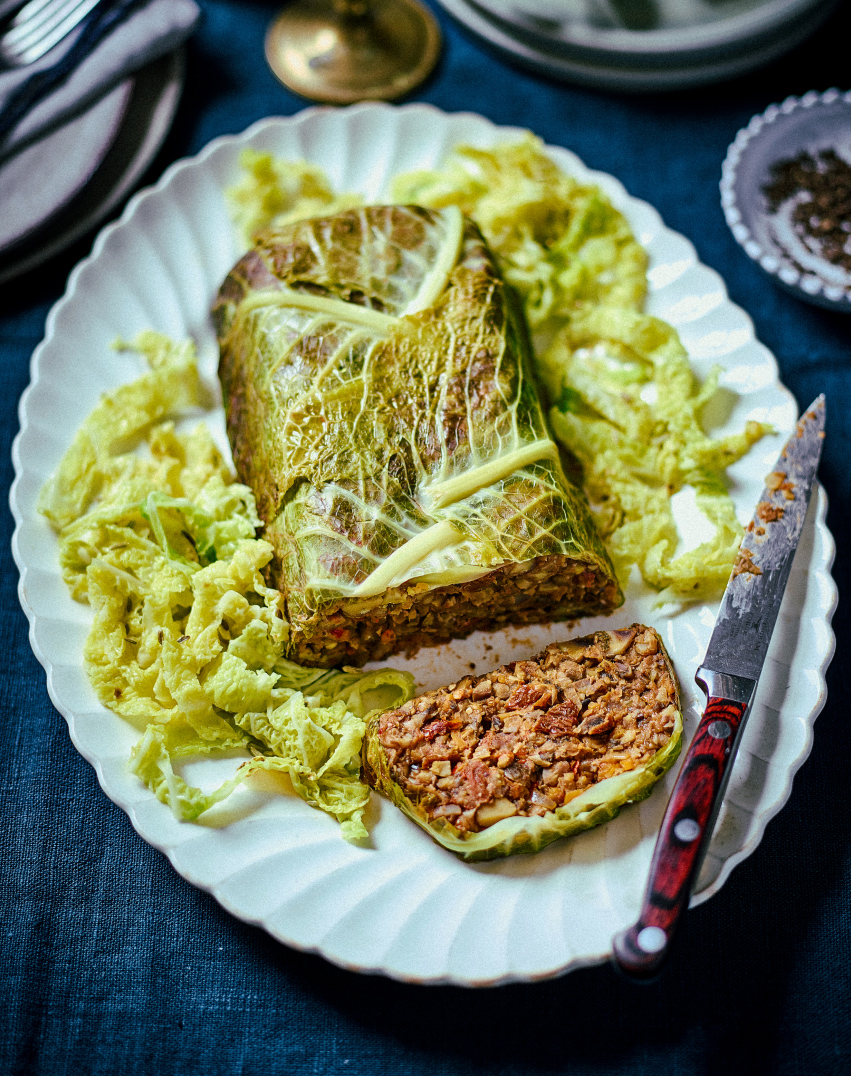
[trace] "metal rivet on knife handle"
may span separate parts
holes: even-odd
[[[740,727],[747,703],[712,697],[696,733],[668,805],[651,864],[650,877],[639,922],[615,938],[614,957],[621,968],[634,978],[649,978],[656,974],[666,956],[681,913],[688,904],[693,880],[701,858],[706,837],[711,831],[719,790],[723,785],[733,754],[734,735],[719,737],[713,734],[713,727],[724,723],[731,734]],[[664,942],[649,951],[642,942],[649,928],[658,929],[657,942],[664,933]]]

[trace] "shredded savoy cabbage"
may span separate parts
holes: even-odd
[[[283,658],[288,632],[279,592],[264,585],[262,570],[273,554],[270,544],[254,536],[259,523],[251,490],[234,479],[203,423],[187,434],[176,432],[173,420],[208,403],[197,369],[194,347],[148,331],[128,345],[148,357],[149,373],[105,396],[82,425],[53,478],[43,488],[38,507],[58,531],[62,574],[74,598],[90,603],[94,616],[84,653],[85,668],[101,702],[144,731],[132,753],[130,767],[180,819],[192,820],[229,795],[251,774],[264,769],[287,773],[298,796],[337,818],[347,839],[364,839],[363,812],[369,793],[358,777],[365,720],[373,709],[399,705],[414,694],[411,675],[389,669],[370,672],[302,668]],[[180,777],[179,762],[238,749],[249,755],[232,779],[208,794]]]

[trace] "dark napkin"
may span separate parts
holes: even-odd
[[[199,9],[193,0],[103,0],[73,33],[38,61],[24,68],[0,71],[0,162],[83,110],[133,72],[177,47],[194,31],[200,17]]]

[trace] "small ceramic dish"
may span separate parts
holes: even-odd
[[[851,214],[846,207],[837,214],[836,206],[848,200],[842,192],[846,177],[851,179],[851,93],[832,89],[819,94],[815,91],[774,104],[738,132],[722,165],[721,202],[727,222],[740,246],[780,285],[803,300],[828,308],[851,312]],[[789,181],[790,169],[795,167],[800,175],[800,165],[814,169],[810,173],[827,197],[828,209],[820,208],[806,189]],[[832,259],[825,255],[825,241],[815,235],[822,220],[827,230],[832,213],[840,243],[834,242]],[[838,178],[828,190],[831,178],[824,175],[827,167],[838,169]],[[812,215],[802,213],[800,206],[814,206]]]

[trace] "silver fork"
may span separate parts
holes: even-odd
[[[8,24],[8,28],[0,37],[0,67],[25,67],[44,55],[70,33],[101,0],[29,0]]]

